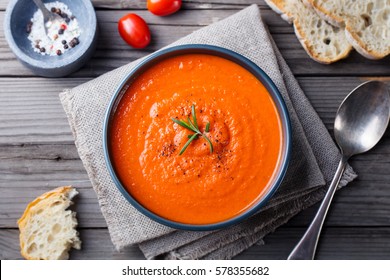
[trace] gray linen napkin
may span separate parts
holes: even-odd
[[[200,258],[213,259],[229,259],[255,243],[260,243],[263,237],[304,209],[319,201],[322,197],[326,186],[330,181],[340,156],[338,150],[323,124],[308,101],[276,47],[262,21],[258,7],[253,5],[230,17],[201,29],[181,39],[170,46],[192,43],[208,44],[224,47],[240,53],[260,66],[273,80],[282,94],[288,108],[291,119],[293,132],[293,150],[290,165],[282,185],[276,194],[261,211],[242,223],[226,229],[210,232],[192,232],[175,230],[159,224],[147,218],[132,207],[122,196],[113,183],[106,168],[102,148],[102,128],[104,114],[111,96],[124,76],[135,67],[140,59],[108,73],[94,80],[70,90],[66,90],[59,95],[68,118],[79,154],[95,190],[113,242],[118,250],[132,244],[138,244],[147,258],[188,259]],[[348,167],[340,185],[345,185],[356,176],[352,169]]]

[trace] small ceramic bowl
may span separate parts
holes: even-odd
[[[34,51],[28,38],[26,28],[31,19],[38,8],[32,0],[10,0],[6,10],[4,22],[4,33],[9,46],[21,63],[33,71],[36,75],[47,77],[62,77],[74,72],[83,66],[92,56],[96,48],[97,34],[97,21],[95,11],[90,0],[60,0],[59,2],[66,4],[74,16],[77,18],[81,31],[79,38],[80,43],[76,47],[69,50],[62,55],[56,56],[43,55]],[[44,3],[54,2],[56,1],[44,1]]]
[[[273,195],[280,185],[286,172],[289,162],[291,150],[292,135],[289,115],[283,99],[276,86],[264,71],[251,61],[241,55],[229,50],[215,46],[190,44],[165,49],[150,56],[142,62],[125,77],[118,87],[109,104],[106,113],[103,129],[103,146],[104,154],[107,166],[114,183],[125,198],[138,210],[150,218],[164,225],[178,229],[189,230],[211,230],[223,228],[237,223],[249,217],[258,211]],[[169,58],[185,54],[207,54],[221,57],[236,63],[252,73],[266,88],[274,102],[280,118],[282,129],[282,143],[280,161],[275,171],[275,175],[266,193],[259,198],[253,205],[238,215],[224,221],[210,224],[195,224],[181,223],[161,217],[158,213],[154,213],[142,205],[133,197],[129,193],[117,175],[111,158],[110,143],[111,123],[117,107],[122,97],[126,94],[126,90],[137,77],[143,72],[156,63]]]

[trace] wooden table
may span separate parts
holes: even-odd
[[[38,77],[22,66],[15,58],[5,41],[3,27],[4,13],[8,0],[0,0],[0,259],[20,259],[18,236],[16,221],[22,214],[27,203],[39,195],[58,186],[73,184],[81,193],[75,209],[78,213],[83,250],[72,252],[71,259],[142,259],[143,255],[136,246],[117,253],[111,242],[105,222],[101,214],[96,197],[77,153],[66,117],[59,100],[58,93],[64,89],[76,86],[158,49],[193,31],[233,14],[252,3],[256,3],[261,7],[263,17],[284,57],[315,108],[331,133],[336,109],[346,94],[361,82],[370,79],[390,80],[390,57],[377,61],[368,60],[354,52],[346,60],[330,65],[322,65],[310,60],[293,33],[293,28],[267,7],[262,0],[215,0],[211,1],[201,0],[184,1],[182,10],[173,16],[164,18],[155,16],[145,10],[145,1],[123,0],[94,0],[100,31],[97,51],[91,61],[81,70],[66,78],[50,79]],[[322,234],[317,255],[317,259],[390,259],[390,131],[375,149],[368,153],[354,158],[351,163],[359,175],[358,179],[336,194]],[[303,212],[265,239],[266,246],[254,246],[236,258],[240,259],[285,259],[308,225],[318,205]],[[130,11],[140,15],[149,23],[153,36],[153,43],[145,50],[135,50],[128,46],[120,39],[116,29],[118,19]]]

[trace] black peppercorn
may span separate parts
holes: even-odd
[[[70,18],[68,17],[66,17],[65,20],[66,23],[69,23],[70,22]]]
[[[51,8],[51,12],[55,13],[59,15],[61,15],[61,10],[59,8],[53,7]]]
[[[68,45],[66,43],[64,46],[64,49],[68,49]]]
[[[59,57],[62,53],[61,50],[57,50],[56,53]]]
[[[68,42],[66,40],[62,40],[62,44],[64,45]]]
[[[41,49],[40,47],[40,52],[45,52],[46,50],[43,46]]]
[[[58,34],[61,35],[64,33],[64,29],[60,28],[58,31]]]
[[[69,42],[69,46],[73,48],[77,45],[79,44],[79,42],[78,38],[74,37],[76,38],[74,38]]]

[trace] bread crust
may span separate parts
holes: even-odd
[[[334,26],[339,27],[341,28],[345,26],[344,24],[344,20],[340,17],[336,15],[331,13],[323,7],[322,6],[317,4],[314,0],[302,0],[307,6],[313,8],[319,16],[325,20],[327,22]]]
[[[21,217],[17,222],[20,232],[20,240],[21,254],[25,259],[30,260],[39,259],[27,253],[26,242],[27,238],[26,230],[29,226],[29,222],[33,215],[37,214],[37,211],[44,211],[45,207],[48,207],[47,203],[53,197],[59,197],[63,196],[66,200],[67,204],[66,203],[65,208],[72,204],[71,199],[79,193],[71,186],[63,186],[47,192],[39,196],[27,205],[26,209]],[[80,249],[80,242],[81,241],[77,240],[73,245],[73,247]],[[74,214],[72,217],[75,219]]]
[[[324,56],[321,57],[314,51],[312,46],[308,42],[308,40],[306,40],[306,35],[303,28],[300,25],[298,21],[294,21],[294,31],[299,41],[305,50],[313,60],[323,64],[330,64],[339,60],[346,58],[349,54],[352,48],[352,46],[351,45],[348,49],[347,47],[344,52],[340,53],[338,56],[331,58]]]
[[[312,7],[313,7],[320,17],[332,24],[341,27],[345,28],[345,35],[348,41],[358,53],[365,57],[369,59],[377,60],[385,57],[390,54],[390,47],[385,51],[378,51],[374,49],[370,48],[370,43],[362,39],[359,35],[357,34],[363,30],[358,30],[354,24],[352,19],[354,15],[346,13],[342,18],[328,10],[319,3],[322,1],[308,0],[302,0]],[[365,11],[361,11],[362,15]],[[336,0],[334,1],[340,1]]]
[[[304,31],[309,27],[305,27],[301,25],[298,14],[300,9],[294,13],[294,7],[296,7],[291,5],[294,4],[299,5],[296,3],[287,2],[290,0],[264,0],[270,7],[273,10],[281,15],[283,19],[290,23],[293,23],[294,27],[294,31],[300,43],[311,58],[316,61],[323,64],[329,64],[335,62],[348,56],[352,48],[352,47],[347,41],[343,33],[343,41],[344,45],[341,52],[335,55],[328,56],[321,52],[321,48],[316,47],[315,42],[310,41],[310,37]],[[301,3],[305,9],[310,9],[313,15],[318,17],[319,20],[322,20],[312,8],[311,6],[304,3]],[[288,10],[292,7],[292,11]],[[331,28],[330,24],[328,28]]]
[[[290,24],[292,24],[294,19],[292,14],[284,10],[283,7],[282,1],[278,0],[265,0],[266,3],[270,8],[281,16],[281,18]]]
[[[364,44],[362,42],[355,32],[351,31],[349,27],[347,26],[346,25],[345,31],[346,37],[348,41],[358,53],[367,58],[373,60],[378,60],[384,57],[389,54],[383,54],[376,52],[373,50],[368,50]]]

